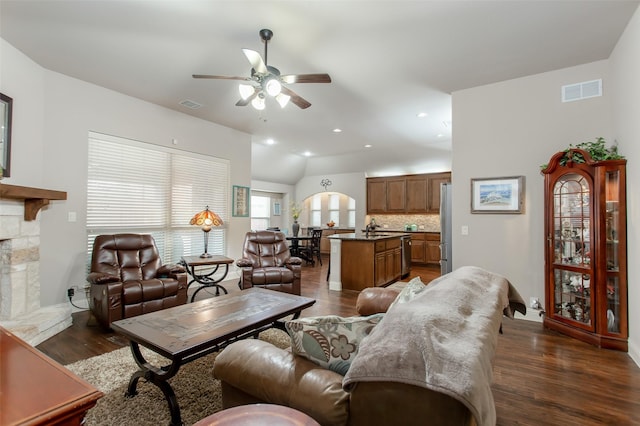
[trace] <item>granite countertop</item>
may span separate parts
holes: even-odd
[[[336,226],[330,227],[325,225],[321,227],[321,229],[326,230],[349,230],[353,232],[355,232],[355,228],[351,227],[342,227]]]
[[[365,232],[355,232],[353,233],[348,233],[336,234],[326,237],[332,239],[348,240],[357,241],[374,241],[388,239],[398,238],[404,235],[410,235],[410,232],[404,233],[399,232],[395,233],[379,232],[370,232],[368,238]]]
[[[404,233],[408,234],[417,233],[431,233],[440,234],[440,231],[434,230],[427,230],[423,229],[421,230],[419,229],[415,231],[399,229],[383,228],[378,228],[377,233]],[[365,232],[364,228],[361,232]]]

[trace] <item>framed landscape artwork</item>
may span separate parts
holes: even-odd
[[[484,213],[517,214],[524,213],[524,192],[525,176],[515,176],[513,177],[485,178],[479,178],[471,179],[471,213]]]

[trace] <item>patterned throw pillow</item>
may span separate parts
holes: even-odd
[[[353,360],[358,353],[358,349],[362,341],[383,318],[385,314],[376,314],[369,316],[344,317],[334,316],[310,317],[285,322],[285,326],[291,338],[293,353],[301,356],[323,367],[334,371],[342,375],[346,374]]]

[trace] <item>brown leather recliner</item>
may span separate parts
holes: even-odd
[[[178,265],[162,265],[158,251],[152,236],[143,234],[116,234],[114,235],[100,235],[95,238],[92,255],[91,271],[87,278],[90,285],[90,309],[100,324],[108,328],[113,321],[148,313],[187,303],[187,277],[184,268]]]
[[[256,286],[297,295],[301,295],[301,259],[291,256],[285,237],[282,232],[266,231],[252,231],[246,233],[243,249],[243,257],[237,261],[236,265],[242,269],[240,286],[243,290]]]

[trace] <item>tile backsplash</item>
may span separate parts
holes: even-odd
[[[365,223],[369,223],[371,218],[375,218],[376,224],[384,228],[396,230],[404,230],[406,224],[410,225],[415,224],[418,226],[418,231],[433,232],[440,232],[440,217],[438,214],[424,215],[392,215],[379,214],[375,215],[367,215],[365,219]]]

